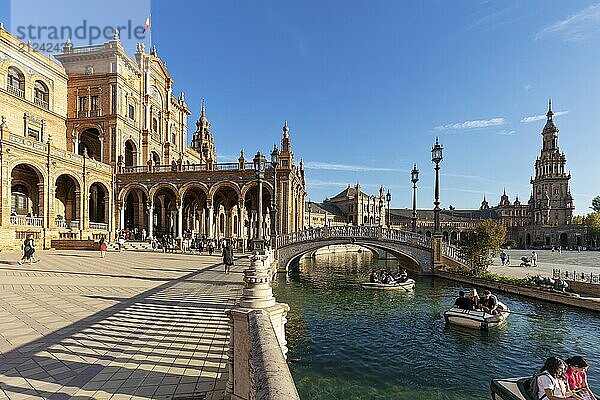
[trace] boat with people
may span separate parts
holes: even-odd
[[[530,395],[530,385],[532,381],[532,376],[528,377],[513,378],[497,379],[493,379],[490,384],[491,396],[493,400],[538,400]]]
[[[473,329],[485,330],[496,327],[506,322],[511,310],[503,303],[499,302],[498,301],[497,314],[492,314],[488,313],[483,310],[468,310],[454,307],[444,312],[444,317],[447,323]]]
[[[407,279],[406,281],[402,282],[385,283],[377,282],[365,282],[361,284],[363,289],[376,290],[399,290],[410,291],[414,289],[415,285],[415,281],[412,279]]]

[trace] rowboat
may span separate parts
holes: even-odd
[[[404,282],[388,284],[380,283],[375,283],[367,282],[360,284],[364,289],[375,290],[400,290],[409,291],[414,289],[415,283],[414,279],[409,279]]]
[[[481,310],[466,310],[454,307],[444,312],[444,316],[447,323],[473,329],[486,330],[500,325],[506,322],[510,311],[506,305],[498,301],[498,310],[502,310],[498,314],[494,315],[485,312]]]
[[[491,396],[493,400],[538,400],[529,395],[529,386],[532,380],[532,377],[522,377],[520,378],[494,379],[490,383]]]

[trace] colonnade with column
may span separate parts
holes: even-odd
[[[180,197],[173,193],[168,199],[164,195],[164,191],[149,191],[151,192],[135,194],[136,202],[127,201],[128,193],[118,204],[119,229],[131,229],[146,230],[147,237],[157,237],[167,234],[180,238],[190,234],[195,237],[203,237],[213,239],[231,238],[245,242],[256,237],[258,217],[254,199],[245,201],[234,201],[230,203],[202,198],[191,201],[181,201],[182,197],[187,200],[184,196]],[[266,239],[271,235],[271,211],[269,206],[263,208],[263,232]],[[135,213],[128,211],[126,207],[134,207]],[[263,204],[270,204],[270,201],[264,201]]]

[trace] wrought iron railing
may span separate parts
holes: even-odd
[[[11,215],[10,218],[10,223],[13,225],[29,226],[42,227],[43,218],[41,217],[31,217],[16,215]]]
[[[574,270],[572,271],[565,271],[563,272],[559,269],[553,269],[553,279],[561,278],[567,280],[576,281],[595,284],[600,284],[600,273],[587,272],[587,273],[583,272],[579,272]]]

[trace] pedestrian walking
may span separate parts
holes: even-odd
[[[23,243],[22,248],[23,253],[22,257],[18,262],[19,265],[22,265],[24,261],[29,261],[30,265],[34,262],[38,262],[39,260],[35,258],[34,253],[35,255],[35,245],[33,235],[28,234],[25,239]]]
[[[229,240],[223,246],[222,252],[223,258],[223,262],[225,269],[225,274],[229,274],[231,266],[234,265],[233,254],[233,249]]]
[[[117,242],[118,242],[118,246],[119,252],[121,252],[123,248],[125,241],[125,236],[122,234],[120,234],[118,239]]]
[[[107,246],[104,235],[99,241],[99,245],[100,257],[103,258],[104,258],[107,250]]]

